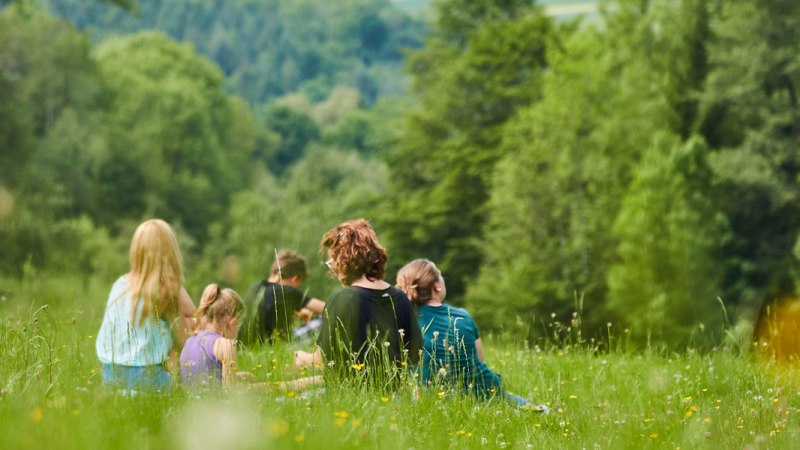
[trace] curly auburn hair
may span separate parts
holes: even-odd
[[[320,254],[324,255],[327,250],[332,261],[331,272],[345,285],[350,285],[364,275],[370,280],[382,280],[384,276],[386,263],[388,258],[386,250],[382,247],[372,226],[364,218],[341,223],[324,234],[320,244]]]

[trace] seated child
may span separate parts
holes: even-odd
[[[307,267],[305,259],[298,253],[290,251],[281,251],[277,255],[266,278],[253,284],[245,297],[247,312],[245,324],[240,331],[239,339],[248,344],[255,341],[271,342],[275,339],[289,340],[292,336],[293,315],[297,315],[305,324],[314,315],[321,314],[325,305],[323,301],[309,296],[299,288],[307,277]]]
[[[188,338],[181,353],[180,360],[182,381],[187,384],[230,383],[236,370],[237,353],[235,340],[245,311],[245,305],[237,293],[230,289],[221,289],[218,284],[211,284],[204,289],[196,317],[194,335]]]
[[[235,337],[239,331],[242,319],[245,314],[245,305],[236,292],[230,289],[221,289],[218,284],[211,284],[204,290],[198,310],[194,334],[186,342],[180,357],[181,373],[184,383],[188,385],[229,385],[236,378],[253,379],[252,374],[236,371],[237,353]],[[322,384],[322,378],[317,376],[276,383],[257,383],[252,386],[268,389],[277,388],[288,390],[301,390]]]

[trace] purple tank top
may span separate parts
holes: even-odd
[[[214,356],[213,351],[214,342],[222,336],[214,331],[203,331],[187,339],[181,354],[180,361],[182,379],[184,383],[192,384],[203,383],[208,383],[214,380],[217,382],[222,382],[222,363]]]

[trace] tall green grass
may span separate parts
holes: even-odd
[[[272,391],[242,387],[226,392],[196,393],[178,389],[172,396],[126,398],[102,387],[93,342],[101,320],[108,287],[64,279],[19,283],[0,279],[4,299],[0,299],[0,448],[326,448],[565,448],[635,449],[642,448],[795,448],[800,432],[800,379],[798,372],[757,362],[744,352],[723,347],[707,352],[625,351],[624,334],[612,338],[612,347],[583,342],[529,346],[510,331],[501,336],[485,336],[488,364],[503,376],[511,391],[550,405],[552,412],[546,416],[514,409],[501,401],[480,402],[448,393],[426,392],[416,401],[408,389],[389,394],[363,390],[356,386],[344,387],[326,394]],[[241,349],[239,369],[253,372],[259,381],[280,381],[309,374],[293,369],[291,344]]]

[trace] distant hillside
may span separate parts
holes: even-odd
[[[538,3],[544,6],[550,15],[559,18],[571,18],[580,15],[584,15],[590,17],[597,14],[597,6],[598,0],[539,0]],[[417,14],[425,10],[433,2],[430,0],[391,0],[397,7],[411,14]]]
[[[100,41],[112,35],[129,34],[145,30],[158,30],[179,41],[191,42],[198,51],[216,63],[225,74],[228,89],[242,96],[252,105],[256,106],[290,93],[301,92],[314,102],[323,99],[337,86],[350,86],[358,89],[362,102],[370,105],[380,96],[404,94],[406,81],[401,68],[404,49],[421,47],[426,31],[425,22],[382,0],[271,0],[249,1],[173,0],[137,0],[138,9],[134,14],[99,1],[73,0],[44,0],[51,12],[88,31],[93,41]]]

